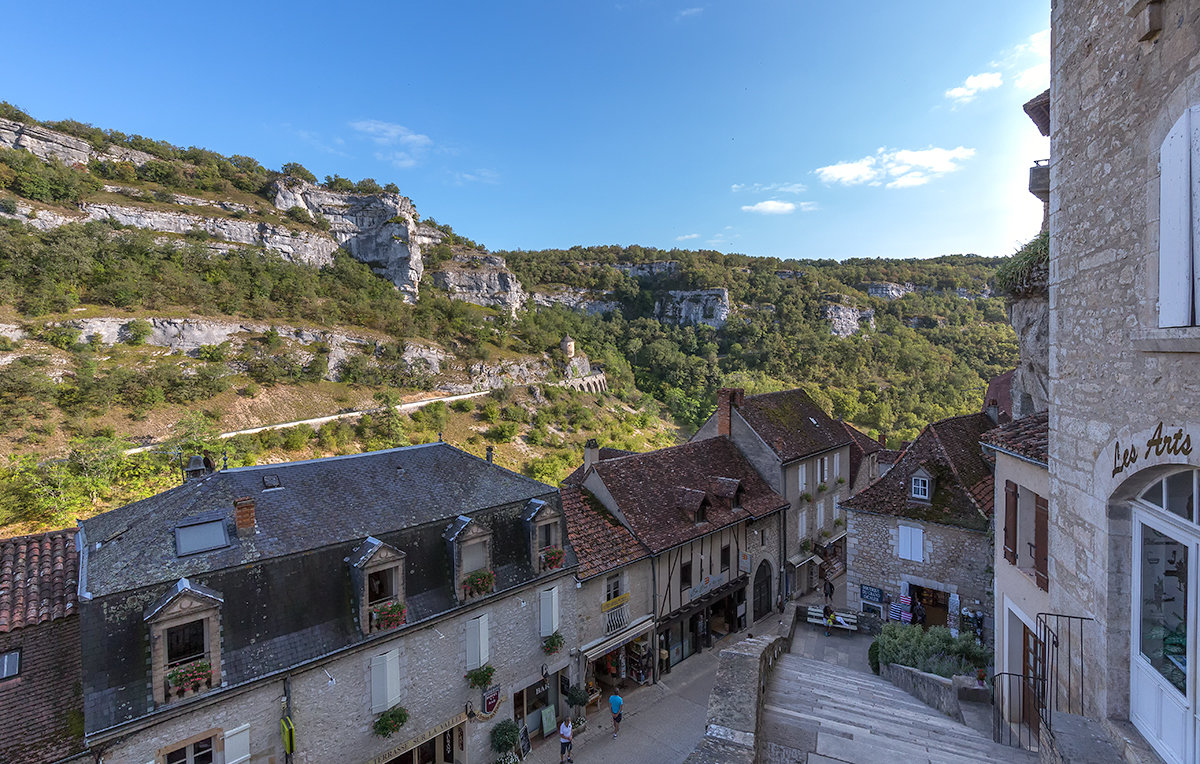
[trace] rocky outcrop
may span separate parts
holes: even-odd
[[[672,275],[678,272],[679,265],[678,261],[657,261],[648,263],[615,263],[612,267],[634,278],[653,278],[668,275]]]
[[[105,161],[128,161],[139,166],[156,157],[144,152],[118,146],[111,146],[103,151],[97,151],[88,141],[37,125],[32,125],[0,118],[0,147],[26,150],[44,161],[54,159],[69,164],[87,164],[92,157]]]
[[[848,337],[862,330],[864,322],[871,330],[875,328],[874,311],[869,309],[863,310],[850,306],[837,303],[824,303],[822,307],[822,317],[831,323],[831,332],[834,336],[843,337]]]
[[[518,279],[507,268],[504,258],[494,255],[455,255],[442,269],[432,274],[434,284],[448,292],[451,298],[483,306],[501,308],[512,314],[524,307],[528,297]]]
[[[337,245],[345,249],[356,259],[370,266],[374,272],[390,280],[410,301],[416,299],[423,270],[420,241],[429,241],[437,230],[418,225],[419,217],[411,200],[398,194],[363,195],[332,192],[321,187],[291,178],[282,178],[274,183],[271,190],[275,206],[283,211],[299,206],[313,216],[322,215],[330,224],[329,233]]]
[[[609,295],[597,295],[589,290],[578,288],[567,288],[561,291],[544,293],[540,292],[532,292],[532,302],[539,307],[561,306],[590,315],[604,314],[619,309],[620,304],[614,300],[600,299]]]
[[[684,325],[706,325],[721,329],[727,322],[730,312],[730,304],[728,290],[724,288],[697,290],[671,290],[664,295],[659,296],[655,304],[654,315],[659,321]]]
[[[239,203],[226,200],[213,200],[181,194],[171,194],[170,197],[175,204],[187,206],[196,206],[216,208],[231,212],[255,213],[255,209],[249,205]],[[102,189],[107,192],[122,194],[137,199],[148,198],[154,198],[153,194],[136,188],[124,186],[105,184]]]
[[[1018,297],[1010,297],[1008,304],[1009,318],[1018,339],[1019,349],[1019,362],[1011,382],[1012,417],[1016,419],[1048,409],[1049,398],[1048,390],[1049,332],[1049,311],[1047,294],[1034,292]]]
[[[901,284],[890,282],[873,282],[865,285],[865,290],[869,296],[890,300],[900,299],[907,294],[916,291],[915,285],[909,283]]]

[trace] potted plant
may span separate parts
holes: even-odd
[[[402,706],[394,706],[381,714],[375,721],[373,725],[373,732],[378,736],[386,738],[398,731],[407,721],[409,717],[407,710]]]
[[[556,631],[543,639],[543,650],[546,654],[551,655],[556,653],[561,650],[565,643],[565,639],[560,631]]]
[[[800,495],[801,501],[807,502],[811,502],[813,498],[811,493],[805,492]]]
[[[985,686],[986,680],[986,668],[977,668],[976,674],[978,682],[981,687]]]
[[[830,532],[826,529],[821,529],[820,534],[819,534],[821,539],[826,539],[830,537]]]
[[[468,595],[476,595],[488,593],[493,590],[495,582],[495,575],[493,571],[485,569],[480,569],[467,574],[464,581],[463,586]]]
[[[543,569],[555,569],[562,566],[565,558],[565,553],[563,549],[556,547],[549,547],[541,551],[541,560]]]
[[[464,676],[468,681],[470,687],[486,690],[491,684],[496,669],[488,663],[477,668],[469,670]]]
[[[390,629],[405,624],[406,608],[404,604],[397,601],[393,601],[373,606],[370,612],[372,622],[378,629]]]
[[[569,706],[574,709],[576,714],[573,724],[576,732],[580,732],[586,728],[587,720],[585,713],[579,709],[585,708],[588,701],[588,692],[578,685],[572,685],[568,687],[566,695],[566,700]]]
[[[836,481],[838,485],[844,485],[846,481],[844,477],[840,476],[839,476]]]
[[[800,552],[803,554],[808,554],[810,551],[812,546],[812,542],[810,538],[804,538],[800,543]]]
[[[206,660],[198,660],[173,668],[167,675],[167,679],[170,686],[179,689],[182,696],[184,690],[189,688],[193,691],[198,691],[201,684],[211,687],[211,664]]]
[[[820,483],[817,488],[818,493],[823,493],[828,490],[828,486],[824,483]]]
[[[519,742],[520,731],[515,721],[511,719],[504,719],[493,726],[490,735],[491,746],[500,756],[497,761],[501,762],[520,761],[515,752]]]
[[[837,528],[841,528],[845,525],[844,519],[839,517],[834,520],[834,526]]]

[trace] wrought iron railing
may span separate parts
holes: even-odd
[[[1042,700],[1046,695],[1046,679],[1011,673],[999,673],[992,676],[992,737],[995,742],[1034,751],[1038,751]]]
[[[605,634],[612,634],[625,628],[629,622],[629,610],[628,603],[622,603],[604,613],[605,619]]]
[[[1048,684],[1048,694],[1042,710],[1043,720],[1048,730],[1053,728],[1053,713],[1058,712],[1080,715],[1085,713],[1083,673],[1086,662],[1084,635],[1085,625],[1095,619],[1085,617],[1042,612],[1036,615],[1036,630],[1044,655],[1045,674]]]

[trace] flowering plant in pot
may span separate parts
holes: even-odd
[[[377,628],[384,629],[394,628],[404,624],[406,617],[406,608],[404,604],[396,601],[375,605],[371,610],[371,617]]]
[[[565,643],[565,639],[560,631],[556,631],[543,639],[543,649],[546,654],[554,654],[561,650]]]
[[[553,569],[561,567],[564,561],[565,553],[563,549],[556,547],[550,547],[543,550],[541,554],[541,560],[544,568],[549,569]]]
[[[168,684],[176,688],[190,688],[197,691],[202,683],[211,685],[211,664],[206,660],[198,660],[174,668],[167,675]]]
[[[381,714],[376,720],[373,725],[373,732],[378,736],[386,738],[389,737],[396,732],[408,721],[409,715],[408,711],[402,706],[394,706]]]
[[[473,688],[486,689],[490,686],[496,669],[488,663],[478,668],[469,670],[464,676],[468,681],[469,686]]]
[[[480,569],[467,574],[464,581],[463,586],[467,593],[471,595],[488,593],[493,590],[495,582],[495,575],[493,571],[484,569]]]

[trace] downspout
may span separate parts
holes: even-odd
[[[657,569],[658,555],[650,557],[652,577],[652,600],[654,620],[653,661],[653,679],[656,684],[661,678],[659,654],[660,649],[660,636],[658,630],[660,612],[658,600],[657,579]]]
[[[791,593],[787,586],[787,577],[786,567],[787,562],[786,521],[787,513],[791,508],[790,501],[788,505],[780,514],[780,552],[778,570],[779,568],[780,585],[779,610],[782,614],[785,591],[789,597]],[[786,470],[780,465],[781,486],[785,500],[787,489]]]

